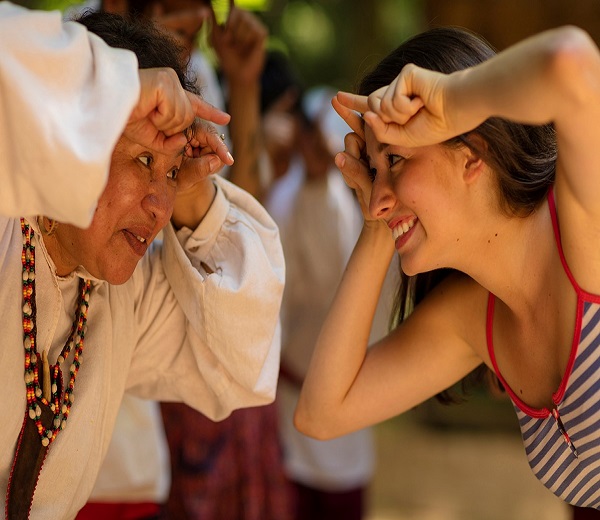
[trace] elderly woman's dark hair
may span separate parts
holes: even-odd
[[[83,25],[91,32],[103,39],[109,46],[129,50],[135,53],[140,69],[163,67],[172,68],[176,73],[183,88],[191,92],[198,93],[194,80],[187,75],[187,61],[184,50],[175,40],[159,29],[150,21],[146,19],[125,18],[117,14],[102,12],[88,11],[73,20]]]
[[[528,216],[544,201],[555,178],[556,152],[556,139],[553,125],[534,126],[524,125],[498,118],[490,118],[468,134],[451,139],[444,144],[450,147],[467,146],[481,157],[495,171],[502,210],[511,215]],[[467,30],[451,27],[433,28],[407,40],[385,58],[363,78],[358,87],[358,93],[365,95],[391,83],[406,64],[412,63],[420,67],[448,74],[474,66],[494,56],[496,52],[484,39]],[[397,295],[391,320],[391,327],[395,326],[405,319],[426,294],[452,271],[448,269],[440,269],[410,277],[401,272],[401,284]],[[454,400],[445,392],[437,397],[444,402]],[[486,370],[474,375],[478,380]],[[471,139],[476,134],[480,139]]]

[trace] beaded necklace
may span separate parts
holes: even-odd
[[[23,241],[22,258],[23,320],[23,342],[25,354],[24,376],[26,385],[27,408],[29,416],[35,423],[43,446],[45,447],[55,440],[60,430],[65,428],[74,398],[73,391],[77,374],[83,360],[82,356],[91,286],[90,280],[81,279],[79,283],[79,294],[73,324],[65,344],[54,365],[49,365],[44,351],[41,357],[37,351],[36,338],[35,257],[34,231],[26,220],[20,219]],[[70,377],[67,387],[63,393],[63,378],[60,365],[69,355],[74,346],[74,358],[70,368]],[[53,415],[52,426],[46,427],[42,424],[40,402],[49,407]],[[41,360],[42,375],[40,373],[40,356]]]

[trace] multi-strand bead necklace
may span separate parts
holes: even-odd
[[[64,346],[54,365],[49,365],[45,351],[41,357],[37,351],[36,336],[35,260],[34,231],[25,219],[20,219],[23,239],[22,259],[23,319],[23,342],[25,354],[25,376],[28,416],[35,422],[43,446],[48,446],[65,427],[74,398],[73,392],[76,378],[82,359],[91,284],[90,280],[81,279],[79,285],[79,294],[72,328]],[[70,367],[70,377],[67,387],[63,390],[63,378],[60,366],[68,357],[72,349],[74,349],[74,357]],[[53,414],[53,424],[47,428],[42,424],[40,402],[49,407]],[[44,380],[40,386],[40,379]]]

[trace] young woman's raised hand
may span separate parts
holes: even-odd
[[[347,185],[355,191],[362,211],[364,220],[369,221],[374,221],[369,212],[369,203],[371,195],[372,183],[369,173],[365,157],[365,146],[363,121],[359,115],[354,111],[341,104],[338,98],[340,94],[332,99],[332,105],[336,111],[346,122],[353,131],[345,136],[344,142],[345,146],[345,150],[337,154],[335,158],[336,165],[340,170]]]
[[[450,76],[411,65],[407,65],[392,83],[375,91],[367,97],[343,92],[338,94],[338,102],[348,109],[361,113],[365,122],[371,127],[379,142],[389,144],[410,147],[424,146],[442,142],[474,128],[480,121],[460,121],[447,111],[448,83]]]

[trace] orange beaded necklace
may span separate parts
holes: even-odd
[[[81,279],[79,285],[79,295],[73,324],[68,338],[55,364],[49,366],[43,352],[42,360],[44,370],[43,385],[40,384],[40,358],[36,346],[36,329],[35,318],[36,314],[35,295],[35,247],[33,243],[34,233],[31,227],[25,220],[21,218],[21,226],[23,237],[22,263],[23,267],[23,323],[25,359],[25,377],[28,413],[30,418],[35,421],[43,445],[46,446],[55,439],[59,431],[65,427],[74,398],[73,393],[75,381],[82,359],[91,284],[89,280]],[[67,388],[62,392],[63,380],[60,365],[69,355],[74,346],[74,358],[70,368],[70,378]],[[52,428],[45,428],[41,422],[41,411],[38,401],[49,406],[54,415]]]
[[[73,324],[65,344],[54,365],[49,365],[45,350],[40,357],[37,350],[36,327],[35,258],[34,231],[25,219],[20,219],[23,242],[22,254],[23,328],[23,342],[25,357],[24,371],[27,405],[22,428],[18,438],[7,489],[5,512],[5,517],[10,520],[28,518],[38,479],[50,445],[65,426],[74,400],[73,391],[77,374],[81,364],[91,286],[90,280],[81,279],[79,285],[79,293]],[[70,366],[70,377],[67,387],[63,390],[63,378],[60,366],[68,357],[74,348],[73,360]]]

